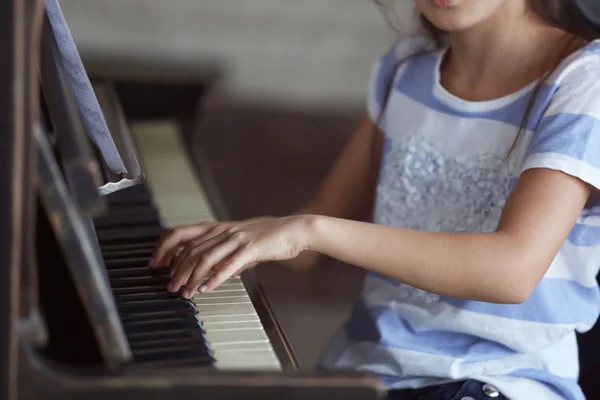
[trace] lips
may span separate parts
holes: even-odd
[[[442,8],[446,8],[452,6],[455,2],[455,0],[431,0],[432,4],[437,7]]]

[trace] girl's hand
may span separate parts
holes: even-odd
[[[174,258],[176,252],[183,246],[189,243],[191,240],[200,241],[206,240],[219,234],[232,227],[254,223],[274,219],[273,217],[262,217],[234,222],[206,222],[198,224],[184,225],[168,229],[166,231],[158,241],[153,254],[149,262],[149,267],[153,268],[169,266]]]
[[[184,248],[172,267],[171,274],[172,278],[168,288],[169,291],[176,292],[183,286],[182,297],[191,298],[196,290],[205,293],[213,289],[232,276],[261,262],[289,260],[296,257],[307,248],[307,234],[310,218],[306,216],[294,216],[251,223],[243,222],[212,225],[211,232],[221,231],[215,235],[207,234],[208,230],[205,224],[180,228],[179,234],[175,229],[160,242],[156,250],[157,258],[173,250],[173,243],[185,242]],[[198,289],[201,282],[212,271],[212,276]]]

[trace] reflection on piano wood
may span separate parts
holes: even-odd
[[[114,195],[121,195],[121,202],[117,201],[110,207],[108,216],[96,220],[96,228],[110,277],[111,265],[122,266],[127,259],[139,267],[126,271],[125,276],[148,273],[146,266],[155,241],[152,235],[146,239],[147,247],[128,248],[123,242],[124,234],[117,230],[136,230],[135,238],[139,239],[141,235],[135,226],[142,226],[145,235],[161,232],[160,219],[164,220],[166,227],[215,220],[202,187],[194,175],[185,151],[181,146],[177,124],[167,121],[158,123],[133,123],[131,128],[146,175],[150,191],[146,195],[138,194],[138,198],[146,201],[146,205],[128,205],[122,194],[140,189],[130,189]],[[204,328],[218,369],[249,369],[278,370],[281,366],[241,279],[231,279],[212,292],[204,295],[197,293],[192,299]],[[128,292],[121,294],[115,291],[117,303],[128,300],[133,295]],[[164,292],[168,281],[166,277],[158,281],[156,292]],[[136,220],[130,217],[139,212],[141,218]],[[164,293],[162,297],[171,298],[178,296]],[[103,246],[103,239],[112,243]],[[112,216],[124,219],[120,223]],[[149,299],[154,297],[146,295]]]

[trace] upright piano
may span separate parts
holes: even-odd
[[[126,122],[113,86],[90,83],[57,0],[7,0],[0,3],[0,49],[6,61],[0,65],[0,184],[4,191],[0,203],[0,399],[138,399],[197,398],[206,399],[378,399],[383,395],[382,386],[373,375],[355,372],[298,372],[296,361],[250,273],[228,281],[212,293],[187,300],[166,291],[169,270],[148,270],[147,263],[155,242],[169,226],[215,219],[201,186],[193,174],[175,129],[168,125],[130,125]]]

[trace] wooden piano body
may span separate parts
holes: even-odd
[[[0,5],[0,49],[6,61],[0,67],[0,123],[4,131],[0,138],[0,183],[5,189],[0,201],[0,399],[117,399],[121,398],[286,399],[377,399],[383,394],[379,382],[370,374],[348,373],[299,372],[292,353],[261,295],[261,289],[250,276],[227,282],[221,293],[187,302],[154,288],[164,286],[166,277],[144,271],[152,244],[165,226],[214,217],[210,208],[190,205],[207,203],[177,138],[178,131],[169,126],[131,126],[131,133],[110,85],[98,85],[94,88],[112,136],[131,145],[138,135],[157,135],[161,155],[143,145],[121,154],[123,160],[138,152],[149,181],[126,189],[105,184],[118,182],[128,174],[113,174],[105,155],[92,149],[79,113],[73,112],[76,101],[59,69],[65,65],[52,56],[61,43],[55,42],[48,51],[44,30],[49,26],[43,0],[7,0]],[[114,193],[100,196],[98,177],[103,188]],[[163,170],[168,163],[171,174]],[[43,78],[40,96],[40,71]],[[152,319],[155,314],[165,318]]]

